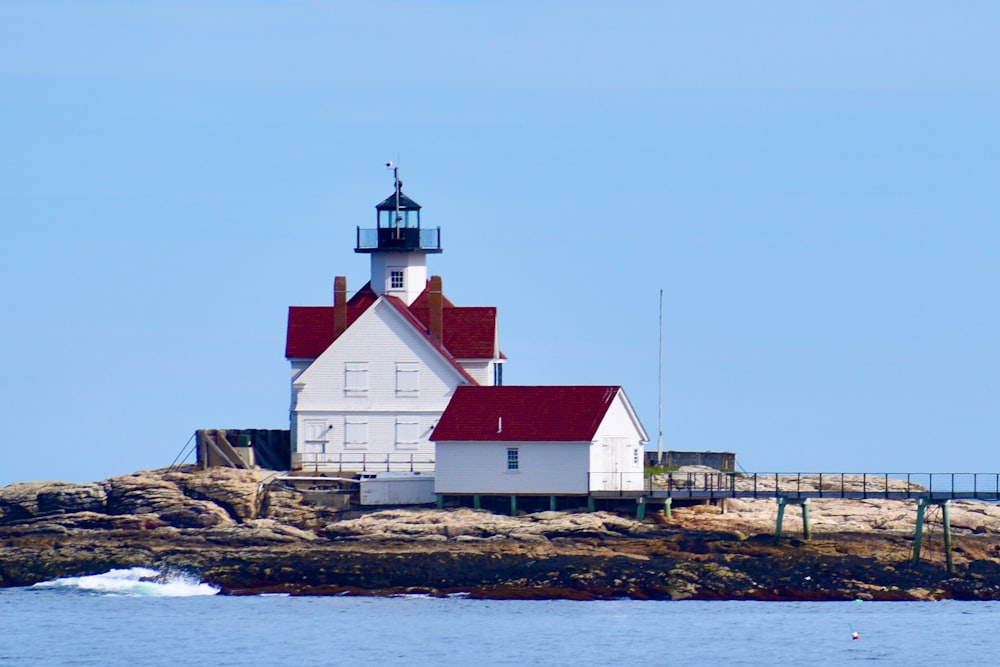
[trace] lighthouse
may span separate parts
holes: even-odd
[[[427,287],[427,255],[441,253],[440,227],[426,228],[421,227],[421,205],[403,193],[398,166],[388,163],[394,174],[394,192],[376,206],[376,228],[357,227],[357,239],[355,253],[370,254],[370,287],[378,295],[388,295],[398,297],[409,307]]]
[[[290,431],[293,469],[335,472],[339,477],[348,472],[429,472],[434,470],[434,446],[428,438],[458,385],[500,385],[506,357],[500,352],[496,308],[487,306],[457,306],[444,295],[441,276],[428,276],[427,255],[441,253],[440,229],[421,226],[421,206],[404,194],[398,169],[391,165],[394,179],[393,193],[377,205],[375,228],[357,227],[355,252],[370,255],[371,280],[349,297],[346,276],[334,276],[333,304],[289,307],[285,355],[291,366]]]

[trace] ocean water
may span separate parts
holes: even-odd
[[[1000,662],[1000,602],[797,602],[491,601],[413,596],[389,598],[260,596],[227,598],[191,576],[133,568],[91,577],[61,579],[27,588],[0,589],[0,665],[67,665],[112,667],[140,665],[436,665],[907,665],[993,665]]]

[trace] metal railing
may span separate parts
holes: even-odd
[[[688,498],[844,498],[861,499],[872,498],[895,499],[923,498],[938,499],[972,499],[990,501],[1000,501],[1000,473],[773,473],[671,472],[650,475],[646,478],[644,491],[655,497]]]
[[[417,249],[435,251],[440,251],[441,247],[440,236],[440,227],[424,228],[402,227],[398,229],[392,228],[365,228],[357,227],[356,250],[367,251],[379,249]]]
[[[433,472],[435,465],[434,457],[426,454],[388,453],[345,452],[331,453],[298,452],[292,454],[292,471],[332,472],[358,472],[362,473],[385,472]]]
[[[647,493],[646,489],[648,482],[643,472],[638,471],[634,472],[587,472],[587,484],[586,488],[589,493],[619,495],[642,495]]]

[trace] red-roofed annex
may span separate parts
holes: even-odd
[[[431,436],[436,445],[435,492],[440,495],[586,495],[596,491],[639,490],[643,488],[643,444],[648,438],[624,391],[617,386],[463,386],[458,388]]]

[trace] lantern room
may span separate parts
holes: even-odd
[[[357,243],[355,251],[359,253],[396,252],[441,253],[440,228],[422,229],[420,219],[420,205],[402,192],[402,183],[399,178],[397,166],[394,170],[395,192],[376,206],[377,226],[373,229],[357,228]]]
[[[440,228],[422,228],[420,218],[421,206],[402,192],[402,186],[397,166],[394,170],[394,193],[376,205],[377,227],[367,229],[357,227],[357,244],[354,252],[370,254],[371,260],[371,288],[377,295],[388,294],[400,298],[409,306],[427,286],[427,255],[441,253]]]

